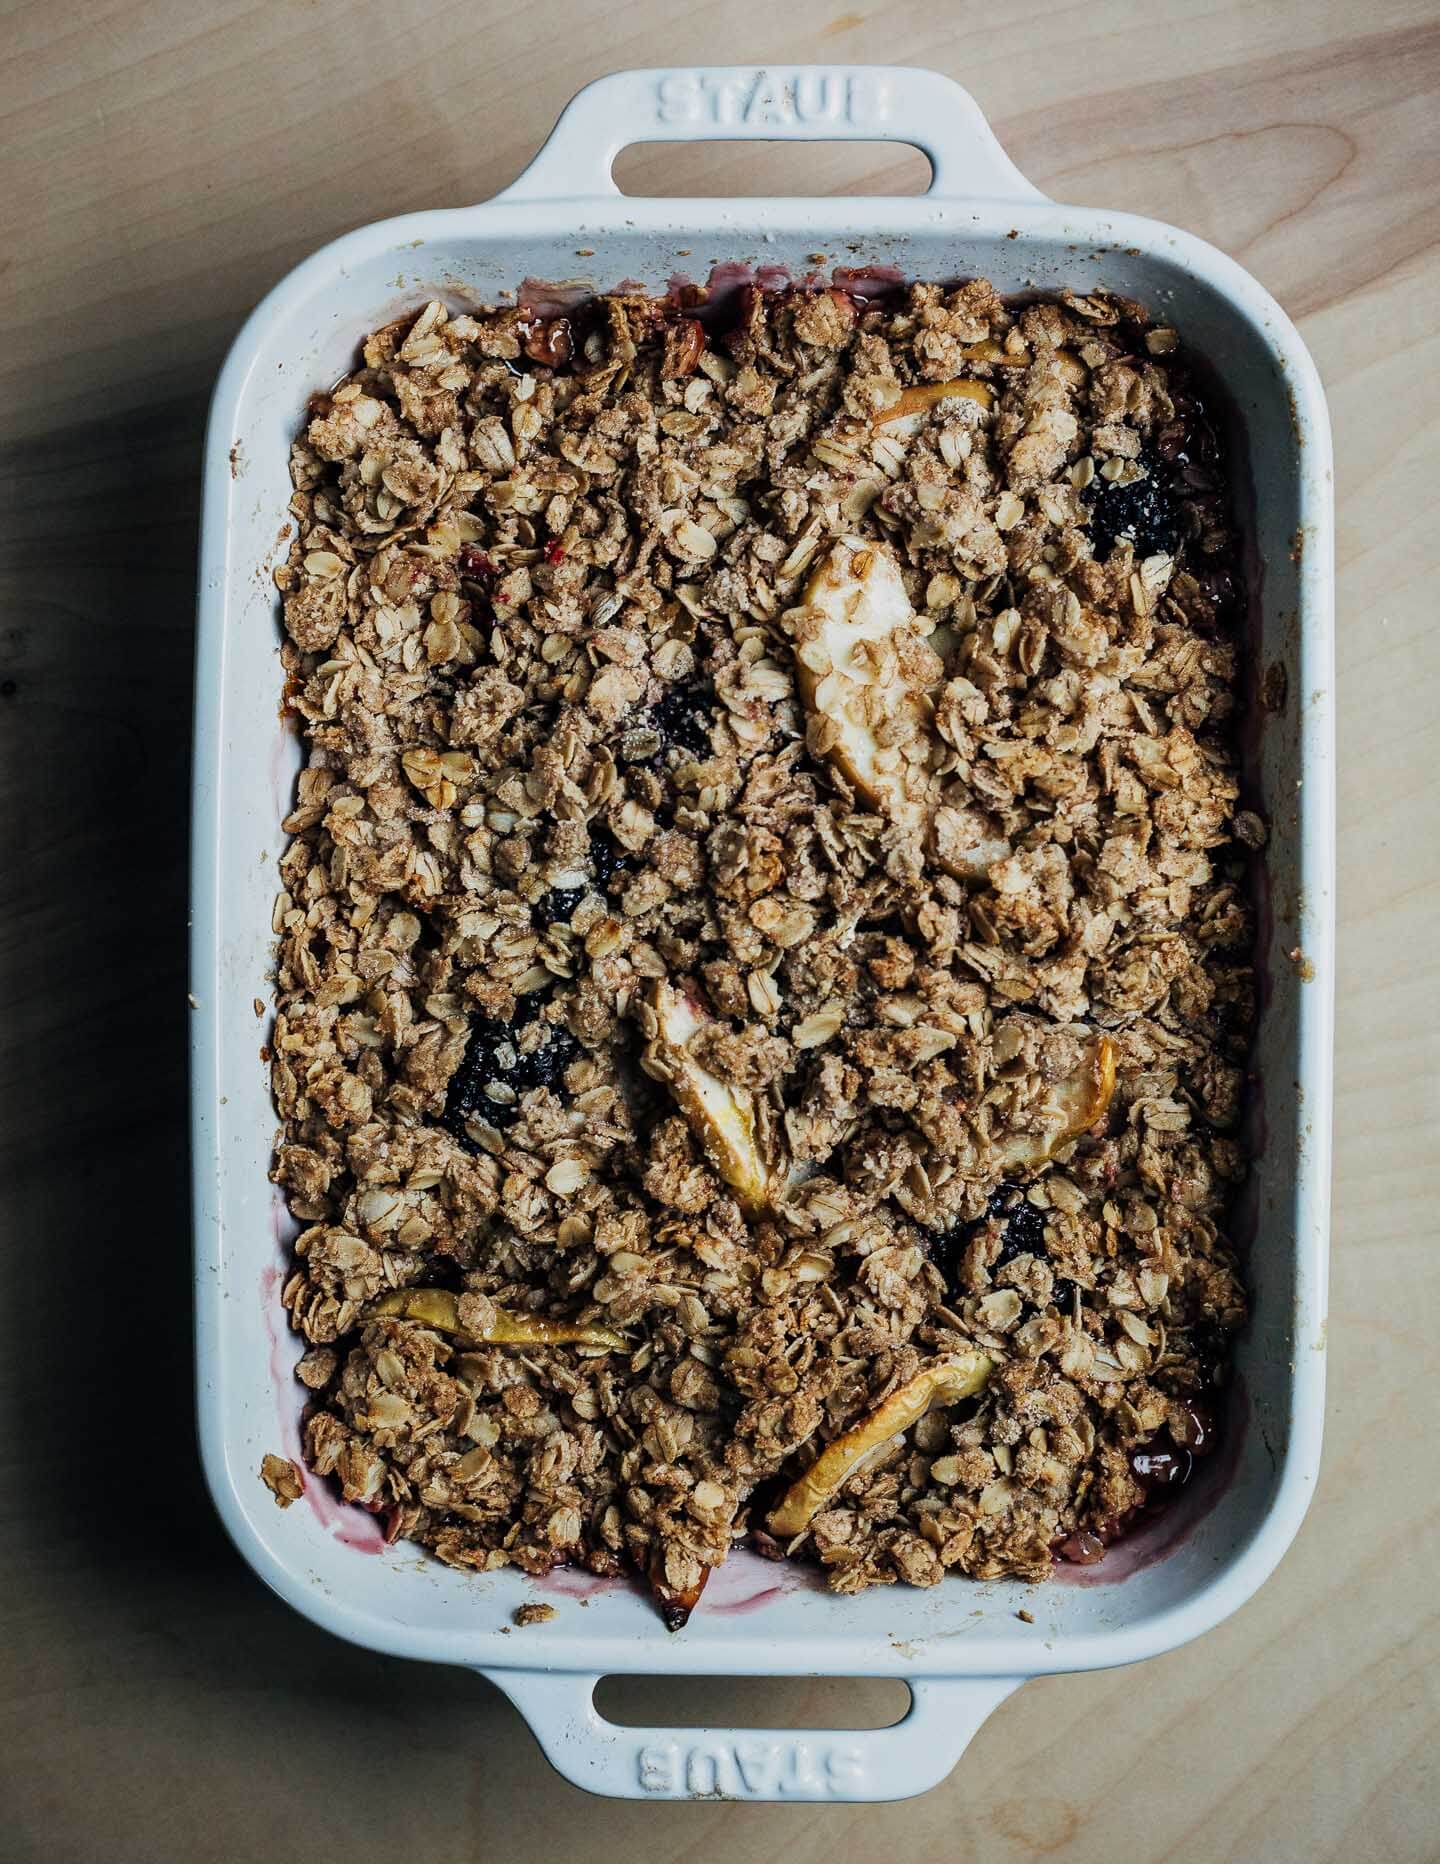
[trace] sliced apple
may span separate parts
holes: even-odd
[[[757,1135],[754,1101],[748,1090],[731,1086],[700,1064],[690,1050],[691,1040],[714,1019],[692,993],[659,979],[650,986],[646,1000],[653,1017],[652,1032],[641,1057],[647,1073],[665,1082],[720,1176],[750,1212],[762,1209],[769,1201],[772,1176],[761,1153]]]
[[[1078,1067],[1050,1085],[1043,1124],[1036,1130],[1005,1135],[996,1145],[1002,1169],[1007,1172],[1036,1171],[1062,1148],[1097,1124],[1108,1113],[1116,1083],[1116,1054],[1114,1042],[1108,1035],[1099,1035]]]
[[[621,1333],[601,1325],[564,1322],[494,1306],[492,1322],[482,1331],[462,1324],[459,1313],[460,1296],[449,1290],[410,1288],[390,1292],[372,1304],[371,1314],[414,1320],[433,1329],[479,1344],[526,1347],[558,1345],[585,1345],[615,1351],[629,1351],[629,1344]]]
[[[923,821],[926,802],[917,794],[916,763],[906,755],[908,744],[923,728],[922,695],[906,683],[904,668],[923,645],[925,629],[909,600],[896,558],[887,546],[852,537],[837,542],[814,571],[806,590],[804,605],[786,617],[796,639],[797,683],[803,703],[820,724],[819,742],[827,759],[866,803],[907,827]]]
[[[667,1581],[664,1547],[657,1543],[651,1556],[647,1576],[649,1586],[667,1630],[673,1633],[683,1629],[703,1592],[711,1572],[710,1567],[700,1566],[697,1580],[682,1590],[677,1590]]]
[[[950,1354],[922,1370],[916,1377],[890,1394],[876,1409],[826,1445],[810,1468],[792,1484],[768,1518],[769,1531],[782,1541],[794,1540],[854,1476],[937,1405],[953,1405],[980,1392],[993,1370],[993,1361],[983,1352],[972,1350]]]
[[[977,380],[956,379],[943,382],[909,386],[902,390],[898,401],[875,417],[874,425],[883,426],[912,415],[925,413],[945,399],[962,398],[971,400],[987,411],[993,406],[994,392],[988,383]]]
[[[1001,343],[991,337],[967,345],[963,352],[964,360],[990,363],[998,366],[1016,368],[1028,366],[1030,359],[1028,352],[1023,350],[1013,353],[1003,347]]]

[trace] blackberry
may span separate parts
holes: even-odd
[[[510,1023],[478,1015],[473,1018],[465,1055],[449,1082],[443,1124],[470,1152],[478,1149],[465,1130],[466,1119],[477,1115],[496,1128],[505,1129],[518,1118],[523,1095],[538,1086],[559,1090],[565,1069],[576,1059],[580,1048],[566,1027],[546,1024],[544,1039],[532,1053],[522,1053],[518,1041],[519,1033],[537,1019],[542,1004],[535,993],[519,999],[514,1019]],[[510,1088],[516,1098],[501,1103],[485,1092],[492,1083]]]
[[[569,888],[553,887],[534,902],[531,908],[533,923],[538,930],[543,930],[557,923],[568,923],[587,890],[584,886]]]
[[[1076,1295],[1081,1294],[1083,1301],[1083,1294],[1078,1283],[1068,1277],[1058,1276],[1054,1278],[1051,1300],[1062,1314],[1073,1314]]]
[[[1004,1182],[991,1194],[985,1213],[978,1219],[957,1222],[944,1231],[932,1233],[930,1256],[952,1291],[956,1290],[959,1267],[966,1251],[982,1224],[995,1219],[1005,1219],[1000,1251],[992,1267],[992,1273],[1023,1253],[1043,1253],[1044,1215],[1021,1195],[1019,1201],[1011,1205],[1018,1189],[1013,1183]]]
[[[1098,561],[1107,560],[1118,538],[1129,538],[1139,559],[1162,552],[1173,555],[1180,539],[1180,506],[1175,472],[1151,454],[1140,461],[1147,475],[1126,485],[1094,478],[1086,523],[1093,553]]]
[[[707,687],[677,687],[669,688],[650,713],[650,723],[663,739],[662,752],[672,746],[687,752],[697,760],[712,756],[711,724],[713,717],[714,695]]]
[[[598,889],[603,892],[607,891],[609,881],[616,875],[631,872],[634,859],[625,851],[617,846],[607,833],[602,830],[592,830],[589,843],[591,863]]]
[[[993,1267],[998,1269],[1021,1254],[1043,1252],[1044,1217],[1042,1212],[1023,1198],[1008,1214],[1000,1253]]]

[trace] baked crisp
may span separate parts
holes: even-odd
[[[1242,612],[1222,453],[1183,350],[1136,305],[1100,294],[1012,305],[983,281],[865,299],[836,288],[602,297],[560,320],[513,308],[454,315],[439,303],[368,337],[359,369],[313,404],[293,454],[295,542],[282,572],[287,690],[308,746],[282,864],[273,1092],[284,1123],[274,1173],[302,1227],[283,1301],[302,1336],[308,1465],[453,1566],[645,1574],[673,1625],[735,1542],[821,1562],[833,1588],[1048,1573],[1056,1557],[1086,1561],[1183,1481],[1215,1437],[1215,1386],[1247,1304],[1225,1218],[1248,1162],[1239,1126],[1253,993],[1244,859],[1265,831],[1238,803],[1235,709]]]

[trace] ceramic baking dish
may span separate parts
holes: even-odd
[[[983,1718],[1028,1675],[1122,1664],[1175,1647],[1234,1611],[1272,1570],[1293,1537],[1316,1482],[1321,1435],[1330,1120],[1333,828],[1332,502],[1328,417],[1313,362],[1277,304],[1228,257],[1181,231],[1140,218],[1054,205],[1020,177],[965,92],[938,74],[899,68],[641,70],[605,77],[575,97],[534,163],[507,192],[485,205],[419,213],[347,234],[299,267],[256,309],[233,346],[216,389],[206,450],[194,760],[193,1077],[199,1427],[209,1485],[231,1536],[256,1572],[296,1609],[341,1636],[384,1653],[474,1667],[512,1697],[560,1773],[595,1792],[634,1797],[877,1800],[918,1793],[946,1775]],[[728,260],[810,271],[815,252],[932,279],[985,274],[1004,292],[1102,284],[1143,300],[1177,324],[1223,380],[1254,480],[1255,670],[1270,669],[1262,728],[1252,732],[1253,780],[1272,829],[1262,918],[1263,1015],[1255,1065],[1263,1129],[1248,1263],[1255,1317],[1240,1345],[1228,1457],[1142,1540],[1043,1589],[950,1580],[930,1592],[891,1587],[838,1599],[805,1574],[740,1553],[716,1576],[684,1634],[669,1635],[641,1591],[569,1574],[464,1576],[402,1544],[384,1549],[372,1521],[309,1480],[304,1502],[280,1512],[257,1477],[265,1452],[299,1453],[296,1351],[276,1301],[288,1231],[266,1175],[275,1131],[255,1002],[269,996],[272,900],[299,744],[276,720],[280,678],[272,563],[285,547],[288,448],[310,393],[346,371],[361,335],[433,295],[493,301],[526,278],[651,285]],[[701,138],[899,140],[922,148],[935,170],[928,194],[894,199],[644,200],[620,196],[610,166],[627,142]],[[910,1714],[891,1729],[821,1732],[619,1728],[597,1715],[592,1688],[605,1672],[899,1677],[911,1686]],[[561,1608],[545,1627],[509,1633],[514,1607],[538,1595]]]

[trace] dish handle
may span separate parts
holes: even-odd
[[[948,1775],[985,1718],[1018,1687],[1023,1678],[906,1678],[912,1706],[900,1722],[887,1728],[848,1730],[637,1728],[612,1723],[600,1715],[592,1699],[600,1674],[485,1669],[480,1672],[506,1694],[524,1718],[554,1769],[573,1784],[599,1796],[641,1800],[745,1800],[759,1802],[875,1802],[907,1798],[927,1791]]]
[[[497,199],[502,202],[620,197],[611,169],[620,151],[631,143],[715,140],[827,141],[831,140],[894,141],[917,147],[929,158],[933,172],[929,196],[1032,202],[1045,200],[1006,156],[975,100],[955,80],[923,68],[839,65],[659,68],[620,71],[597,79],[575,94],[529,167]]]

